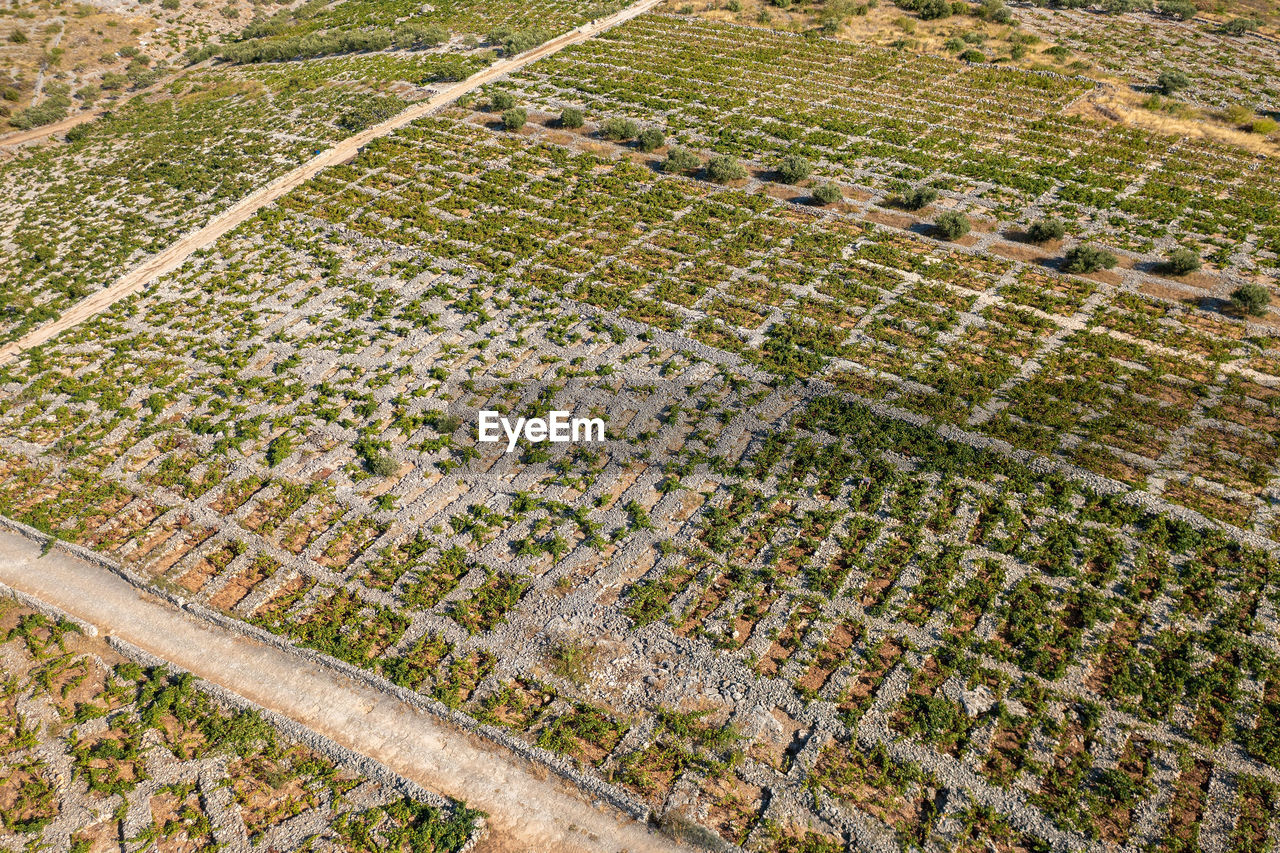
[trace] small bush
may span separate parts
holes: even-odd
[[[26,44],[29,40],[27,34],[21,29],[16,28],[9,34],[9,41],[16,44]]]
[[[1156,80],[1156,85],[1162,94],[1168,96],[1186,88],[1190,85],[1190,81],[1187,75],[1181,71],[1173,70],[1169,70],[1161,73]]]
[[[1242,285],[1231,294],[1231,304],[1239,311],[1250,316],[1262,316],[1266,314],[1270,299],[1269,291],[1261,284],[1250,282]]]
[[[603,138],[613,141],[622,141],[636,138],[640,131],[638,124],[634,120],[617,117],[613,117],[604,120],[600,125],[600,133]]]
[[[1268,117],[1260,117],[1252,121],[1250,125],[1250,131],[1257,134],[1266,136],[1275,133],[1280,126],[1275,119]]]
[[[1193,0],[1162,0],[1158,5],[1158,11],[1163,14],[1182,20],[1187,20],[1193,18],[1197,13],[1197,9]]]
[[[898,199],[898,205],[908,210],[919,210],[933,203],[938,197],[938,192],[931,187],[923,186],[914,189]]]
[[[489,100],[491,108],[496,111],[504,111],[513,108],[516,104],[515,96],[511,93],[503,90],[499,90],[490,94]]]
[[[1252,18],[1242,18],[1238,17],[1227,21],[1222,24],[1220,30],[1225,34],[1239,36],[1258,29],[1262,22]]]
[[[74,126],[67,131],[65,135],[65,141],[72,143],[77,142],[86,138],[90,135],[91,129],[88,123]]]
[[[954,241],[970,232],[971,225],[970,221],[965,214],[955,211],[945,211],[936,218],[935,225],[935,230],[940,237],[949,241]]]
[[[813,191],[813,198],[818,202],[824,205],[830,205],[842,200],[843,194],[839,187],[831,182],[817,186]]]
[[[568,107],[563,110],[559,118],[559,125],[564,128],[579,128],[583,126],[584,122],[584,116],[582,111],[578,108]]]
[[[675,174],[688,174],[701,167],[702,162],[698,155],[684,147],[672,147],[662,165],[663,171]]]
[[[1040,244],[1062,239],[1066,232],[1066,227],[1063,222],[1055,218],[1038,220],[1028,228],[1027,239],[1034,243]]]
[[[522,107],[513,107],[504,111],[502,115],[502,121],[504,129],[508,131],[517,131],[524,126],[527,120],[527,111]]]
[[[161,0],[160,7],[165,10],[172,11],[177,10],[180,6],[179,0]]]
[[[796,184],[809,177],[813,169],[812,162],[800,155],[787,155],[780,162],[777,168],[778,177],[784,182],[790,184]]]
[[[653,151],[661,147],[665,140],[664,134],[659,129],[652,127],[648,127],[641,131],[637,137],[637,147],[641,150],[647,152]]]
[[[1118,259],[1112,253],[1095,246],[1086,244],[1072,248],[1066,253],[1062,266],[1063,271],[1074,273],[1089,273],[1112,268],[1118,263]]]
[[[748,172],[734,157],[727,155],[718,155],[709,161],[706,168],[708,179],[718,183],[725,183],[746,178]]]
[[[971,48],[958,55],[960,60],[969,63],[984,63],[988,60],[981,51]]]
[[[1197,253],[1187,248],[1179,248],[1170,253],[1162,267],[1165,272],[1174,275],[1185,275],[1200,269],[1203,262]]]

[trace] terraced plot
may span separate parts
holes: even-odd
[[[786,375],[820,377],[849,392],[1070,463],[1155,493],[1241,527],[1269,532],[1276,446],[1270,430],[1271,339],[1253,335],[1241,322],[1145,296],[1166,293],[1158,279],[1136,275],[1064,276],[1042,265],[982,251],[994,240],[984,234],[970,246],[940,243],[851,216],[776,201],[768,194],[659,175],[604,146],[584,155],[554,142],[584,143],[556,130],[539,130],[544,142],[479,130],[471,124],[438,119],[377,142],[349,166],[333,170],[286,200],[284,205],[365,235],[487,270],[512,284],[529,284],[692,337]]]
[[[1228,849],[1261,849],[1257,828],[1280,780],[1269,721],[1276,715],[1276,561],[1261,551],[1058,475],[1048,475],[880,414],[820,384],[789,384],[675,333],[610,315],[451,260],[278,210],[264,214],[160,287],[23,358],[4,374],[2,511],[131,564],[161,585],[349,662],[506,731],[676,827],[689,818],[751,848],[861,844],[1167,844],[1196,832]],[[526,414],[558,406],[609,418],[610,442],[563,452],[526,445],[518,455],[474,443],[471,424],[479,407]],[[486,134],[436,119],[406,135],[421,141],[440,131]],[[620,180],[614,170],[578,163],[604,185]],[[461,149],[492,163],[483,146]]]
[[[1218,143],[1096,123],[1068,114],[1065,108],[1095,86],[1089,79],[957,63],[946,59],[654,14],[524,71],[523,96],[558,113],[561,105],[583,106],[599,116],[629,116],[662,129],[684,145],[746,158],[770,170],[784,154],[801,154],[819,163],[816,176],[838,180],[883,201],[921,182],[935,186],[954,206],[996,218],[1004,226],[1023,227],[1044,216],[1062,216],[1074,232],[1154,262],[1176,244],[1192,246],[1221,267],[1247,277],[1277,269],[1277,160]]]
[[[76,625],[54,619],[5,597],[0,599],[0,670],[4,680],[4,719],[0,726],[0,848],[93,851],[136,849],[189,851],[231,848],[279,850],[369,850],[371,842],[386,850],[459,851],[470,847],[482,824],[477,813],[424,790],[292,724],[268,720],[240,699],[160,666],[127,647],[81,636]]]

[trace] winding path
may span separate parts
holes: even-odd
[[[462,95],[570,46],[628,21],[659,5],[663,0],[642,0],[612,15],[584,25],[520,54],[497,62],[428,99],[412,105],[397,115],[348,138],[253,192],[213,218],[202,227],[185,235],[160,252],[149,257],[111,284],[75,304],[56,319],[30,332],[18,340],[0,347],[0,366],[9,363],[23,351],[39,345],[108,309],[113,304],[142,289],[153,280],[179,268],[192,253],[211,244],[262,209],[328,167],[339,164],[356,155],[361,147],[449,104]]]

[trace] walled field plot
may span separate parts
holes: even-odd
[[[89,852],[129,850],[208,851],[222,849],[291,850],[389,850],[458,851],[467,846],[477,827],[477,815],[460,804],[429,793],[384,770],[368,776],[349,753],[295,729],[281,730],[231,695],[209,690],[193,679],[134,659],[99,640],[83,637],[75,626],[29,609],[6,597],[0,600],[0,671],[5,711],[0,727],[0,849],[16,851],[40,848]]]
[[[609,313],[471,260],[472,241],[421,241],[426,251],[392,242],[387,220],[370,215],[336,226],[314,213],[313,197],[375,202],[364,188],[397,186],[392,173],[366,168],[387,152],[373,149],[245,225],[179,274],[22,358],[2,372],[0,511],[122,560],[166,587],[360,667],[499,728],[677,826],[691,821],[752,849],[926,846],[967,849],[1169,845],[1191,838],[1231,850],[1261,850],[1269,837],[1280,764],[1272,735],[1277,711],[1277,562],[1218,533],[1146,511],[1058,475],[1037,474],[997,453],[948,442],[816,383],[784,383],[735,356],[662,328],[663,305],[639,298]],[[506,140],[445,120],[428,121],[390,141],[428,199],[427,175],[454,169],[471,176],[454,200],[418,209],[468,211],[446,221],[487,227],[473,193],[499,193],[485,167],[506,150],[546,184],[588,175],[598,189],[626,183],[617,166]],[[607,418],[610,442],[567,449],[526,444],[513,454],[473,441],[477,408],[530,415],[557,407]],[[648,221],[636,202],[627,218],[588,207],[589,194],[575,204],[578,246],[614,239],[596,223]],[[699,203],[682,184],[680,194],[647,185],[648,202]],[[742,220],[739,207],[721,199],[715,224]],[[554,217],[523,216],[530,229],[554,228]],[[429,171],[408,158],[418,148],[434,161]]]
[[[111,281],[133,263],[158,250],[267,181],[304,161],[317,149],[401,110],[408,101],[422,97],[434,81],[458,79],[485,65],[486,60],[469,56],[434,53],[402,53],[335,60],[333,66],[312,62],[239,71],[195,71],[172,83],[161,96],[133,101],[114,114],[82,127],[86,134],[75,142],[25,151],[0,167],[0,339],[11,340]]]
[[[1237,104],[1263,112],[1275,111],[1280,104],[1280,52],[1275,41],[1247,34],[1231,36],[1222,32],[1219,26],[1203,20],[1177,21],[1149,12],[1105,16],[1094,10],[1049,9],[1030,6],[1016,9],[1018,23],[1047,42],[1067,47],[1094,65],[1090,72],[1111,75],[1154,89],[1157,76],[1164,71],[1178,70],[1188,74],[1189,86],[1176,94],[1179,99],[1203,106],[1224,109]]]
[[[523,71],[525,97],[558,113],[560,105],[577,105],[603,116],[628,116],[653,125],[693,148],[748,158],[768,170],[785,154],[801,153],[819,164],[814,177],[840,180],[883,200],[923,182],[937,187],[948,205],[997,217],[1004,225],[1023,226],[1044,215],[1061,216],[1083,235],[1120,249],[1156,257],[1180,241],[1197,247],[1220,266],[1245,272],[1275,270],[1280,234],[1277,160],[1224,144],[1090,122],[1065,113],[1066,106],[1095,87],[1090,79],[958,63],[941,58],[654,14]]]
[[[354,163],[329,172],[282,203],[365,236],[413,247],[671,330],[677,329],[710,346],[739,353],[767,369],[794,376],[819,377],[851,393],[1076,464],[1244,528],[1271,531],[1276,452],[1272,420],[1275,354],[1269,338],[1252,336],[1239,320],[1146,297],[1140,289],[1150,282],[1061,275],[1043,266],[876,226],[856,218],[780,203],[763,194],[659,175],[599,144],[600,155],[475,128],[492,117],[480,112],[469,122],[431,120],[373,144]]]

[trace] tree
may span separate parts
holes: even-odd
[[[512,93],[502,90],[492,92],[489,99],[491,107],[496,111],[504,111],[512,108],[516,105],[515,97]]]
[[[777,168],[777,174],[782,181],[789,184],[796,184],[805,179],[812,173],[813,167],[812,163],[801,155],[786,155],[780,162]]]
[[[702,162],[698,155],[686,148],[676,146],[669,149],[667,157],[662,165],[663,171],[675,174],[686,174],[694,171],[701,167]]]
[[[711,159],[707,165],[707,176],[713,181],[719,183],[727,183],[735,180],[739,180],[747,177],[747,171],[735,158],[729,155],[719,155]]]
[[[1168,96],[1186,88],[1190,85],[1190,81],[1187,75],[1181,71],[1173,70],[1166,70],[1159,75],[1156,80],[1156,84],[1162,94]]]
[[[966,215],[957,211],[945,211],[936,218],[935,229],[939,236],[948,241],[954,241],[970,232],[971,224]]]
[[[636,138],[640,132],[638,125],[634,120],[617,117],[611,117],[600,123],[600,133],[603,138],[613,141],[622,141]]]
[[[1163,266],[1165,272],[1174,275],[1185,275],[1200,269],[1202,265],[1201,257],[1195,252],[1187,248],[1179,248],[1171,252]]]
[[[842,200],[843,194],[839,187],[831,182],[817,186],[813,191],[813,196],[815,200],[824,205],[829,205]]]
[[[1118,263],[1118,259],[1110,252],[1092,245],[1082,244],[1071,249],[1066,253],[1062,266],[1063,271],[1074,273],[1089,273],[1104,269],[1110,269]]]
[[[637,139],[637,145],[641,151],[650,152],[662,146],[665,140],[664,134],[658,129],[654,127],[647,127],[638,134]]]
[[[1066,232],[1065,223],[1055,218],[1050,218],[1037,221],[1028,228],[1027,239],[1036,244],[1041,244],[1056,240],[1062,239]]]
[[[1231,295],[1231,304],[1239,311],[1250,316],[1262,316],[1266,314],[1270,299],[1269,291],[1263,285],[1249,281],[1237,288]]]
[[[898,200],[901,207],[910,210],[919,210],[933,203],[938,197],[937,191],[931,187],[923,186],[914,189]]]
[[[502,121],[504,129],[508,131],[516,131],[523,127],[527,120],[527,111],[522,107],[513,107],[504,111],[502,115]]]
[[[580,109],[572,107],[566,107],[562,112],[559,119],[559,125],[564,128],[579,128],[583,126],[584,122],[584,118],[583,113]]]

